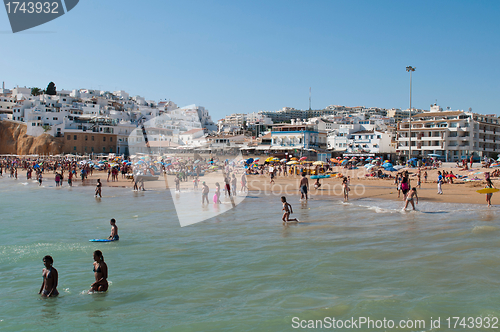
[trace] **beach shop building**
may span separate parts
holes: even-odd
[[[500,119],[494,115],[484,115],[461,111],[434,111],[439,108],[435,106],[428,112],[413,115],[411,125],[411,157],[425,157],[431,154],[440,155],[447,161],[452,162],[467,158],[472,154],[481,157],[485,156],[495,158],[500,150]],[[409,133],[409,119],[398,124],[397,133],[397,153],[408,157],[410,140]]]

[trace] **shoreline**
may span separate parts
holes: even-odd
[[[443,184],[443,195],[437,195],[437,184],[428,180],[435,178],[436,169],[428,171],[429,175],[427,183],[422,182],[421,188],[417,188],[419,202],[454,203],[487,205],[485,195],[476,193],[476,190],[484,188],[483,181],[466,182],[458,181],[453,184]],[[397,190],[392,179],[384,179],[363,177],[365,173],[362,169],[348,171],[344,169],[342,174],[351,176],[349,200],[353,201],[367,198],[400,201],[403,205],[402,192],[399,199]],[[247,175],[248,190],[252,192],[262,192],[272,194],[288,196],[299,196],[298,183],[300,179],[299,175],[279,176],[275,177],[275,183],[271,187],[268,175]],[[122,179],[120,173],[117,181],[107,181],[107,171],[96,171],[82,183],[80,176],[73,180],[73,187],[88,186],[95,186],[97,179],[101,179],[104,191],[106,187],[124,188],[133,189],[133,182],[129,179]],[[342,198],[341,178],[335,177],[321,179],[322,186],[318,189],[314,189],[314,180],[309,179],[310,189],[309,193],[312,197],[317,196],[328,196]],[[169,189],[173,184],[174,176],[168,175],[167,182],[161,174],[158,180],[144,182],[145,189]],[[201,182],[206,181],[212,193],[216,182],[223,184],[222,175],[218,173],[210,173],[200,178],[199,188],[201,188]],[[43,174],[43,184],[49,182],[54,183],[55,174],[51,171]],[[180,184],[181,189],[193,189],[193,183],[191,179]],[[19,171],[18,176],[18,181],[26,181],[26,171]],[[410,178],[412,184],[416,184],[416,176],[417,169],[409,169],[414,176]],[[2,180],[12,180],[9,175],[4,173]],[[69,186],[67,182],[67,171],[63,183],[63,187]],[[240,174],[237,174],[237,188],[240,188]],[[441,168],[441,170],[457,171],[453,168]],[[492,202],[494,204],[497,195],[493,195]],[[498,184],[499,180],[494,178],[493,182]],[[485,171],[491,171],[491,169],[481,169]],[[33,177],[30,181],[36,181]]]

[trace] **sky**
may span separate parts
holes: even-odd
[[[55,82],[58,89],[92,88],[111,91],[120,90],[152,100],[171,100],[180,106],[196,104],[208,109],[214,121],[232,113],[248,113],[261,110],[273,111],[286,107],[309,109],[309,87],[312,91],[312,109],[321,109],[329,105],[357,106],[405,109],[409,107],[410,75],[404,68],[411,65],[417,69],[412,75],[412,104],[414,108],[427,109],[435,102],[443,108],[467,110],[472,107],[473,112],[500,115],[500,69],[493,64],[500,58],[500,1],[450,1],[320,0],[302,1],[287,0],[247,1],[185,0],[181,1],[81,0],[73,10],[52,21],[24,32],[12,33],[6,12],[0,10],[0,81],[5,81],[6,87],[24,86],[45,88],[50,81]]]

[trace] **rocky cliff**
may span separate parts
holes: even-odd
[[[12,154],[23,155],[38,154],[53,155],[62,153],[63,151],[64,142],[62,138],[57,138],[47,134],[42,134],[41,136],[35,137],[26,135],[27,128],[25,124],[8,121],[0,121],[0,154]]]

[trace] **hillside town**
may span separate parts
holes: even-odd
[[[482,115],[468,111],[444,109],[434,103],[428,110],[416,109],[409,110],[331,105],[319,110],[302,110],[286,107],[276,111],[260,111],[247,114],[241,113],[228,115],[214,123],[205,107],[194,105],[179,107],[171,100],[152,101],[140,96],[133,96],[122,90],[112,92],[88,89],[56,90],[55,84],[51,82],[46,90],[18,86],[8,90],[3,83],[0,92],[0,120],[27,124],[26,134],[35,137],[45,134],[65,139],[61,153],[78,155],[105,154],[128,155],[137,153],[204,152],[219,154],[236,154],[240,152],[244,155],[310,156],[324,161],[332,157],[345,156],[368,156],[383,155],[390,159],[424,158],[430,156],[453,162],[474,156],[474,158],[496,157],[500,136],[499,118],[495,115]]]

